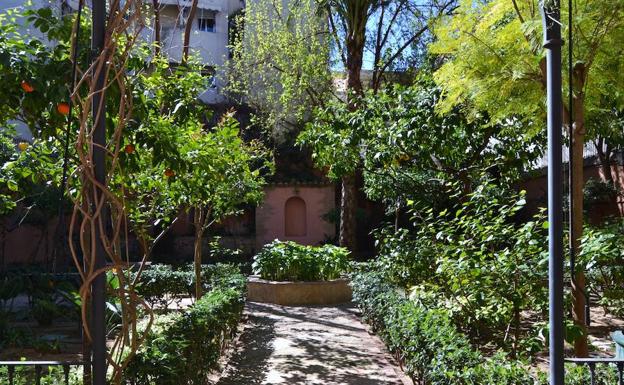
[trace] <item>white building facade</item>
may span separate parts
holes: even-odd
[[[182,57],[185,28],[187,22],[192,23],[189,50],[191,54],[199,57],[209,71],[215,71],[215,77],[210,88],[200,96],[201,100],[209,104],[224,102],[223,89],[225,83],[224,68],[230,57],[229,47],[229,39],[233,16],[243,9],[245,5],[245,0],[198,0],[197,9],[193,20],[188,20],[193,0],[144,0],[147,6],[158,5],[160,20],[160,36],[162,52],[172,63],[179,63]],[[30,8],[52,7],[61,12],[65,12],[78,9],[79,0],[31,0]],[[0,0],[0,13],[12,8],[24,7],[29,2],[25,0]],[[143,35],[145,41],[154,42],[155,36],[154,23],[146,26]],[[41,35],[36,29],[30,28],[24,30],[25,34]],[[86,0],[87,7],[92,0]]]

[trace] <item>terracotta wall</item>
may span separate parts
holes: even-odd
[[[536,212],[538,208],[547,206],[547,176],[544,174],[537,177],[525,180],[520,184],[519,188],[527,191],[527,207],[530,212]],[[590,207],[585,208],[588,214],[588,219],[590,223],[597,223],[610,216],[624,216],[624,196],[620,195],[612,201],[595,204]],[[590,179],[605,180],[602,168],[596,165],[587,165],[584,170],[584,177],[585,181]],[[612,165],[612,177],[617,187],[624,192],[624,167],[621,165]]]
[[[265,189],[265,197],[263,202],[256,210],[256,245],[258,249],[275,239],[295,241],[302,244],[313,245],[318,244],[327,239],[335,237],[335,224],[326,221],[322,217],[335,208],[335,189],[334,185],[312,186],[294,186],[272,186]],[[302,199],[305,203],[305,226],[297,226],[296,231],[287,231],[296,234],[304,227],[306,235],[296,236],[287,236],[286,225],[292,226],[297,222],[297,218],[290,217],[286,219],[286,202],[293,197]],[[297,208],[290,212],[299,213],[301,209]]]
[[[4,230],[0,235],[0,270],[10,266],[24,264],[32,264],[36,265],[46,262],[53,250],[55,243],[56,226],[57,222],[56,218],[52,219],[45,225],[39,225],[23,224],[17,227],[9,220],[5,218],[2,224]]]

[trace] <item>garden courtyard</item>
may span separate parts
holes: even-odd
[[[0,385],[251,385],[255,384],[400,385],[619,385],[624,383],[624,50],[624,3],[620,0],[591,1],[473,0],[290,0],[2,0],[0,8]]]

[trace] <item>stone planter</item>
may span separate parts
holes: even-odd
[[[262,279],[258,276],[249,276],[247,283],[247,300],[254,302],[260,302],[271,303],[290,306],[301,305],[331,305],[351,302],[352,292],[348,279],[340,279],[328,281],[298,282],[286,282],[270,281]]]

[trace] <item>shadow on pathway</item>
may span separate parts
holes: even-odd
[[[393,363],[379,339],[369,334],[356,315],[356,310],[352,306],[329,307],[286,307],[268,304],[248,303],[246,310],[249,322],[237,344],[236,349],[218,385],[290,384],[365,385],[402,385],[411,383]]]

